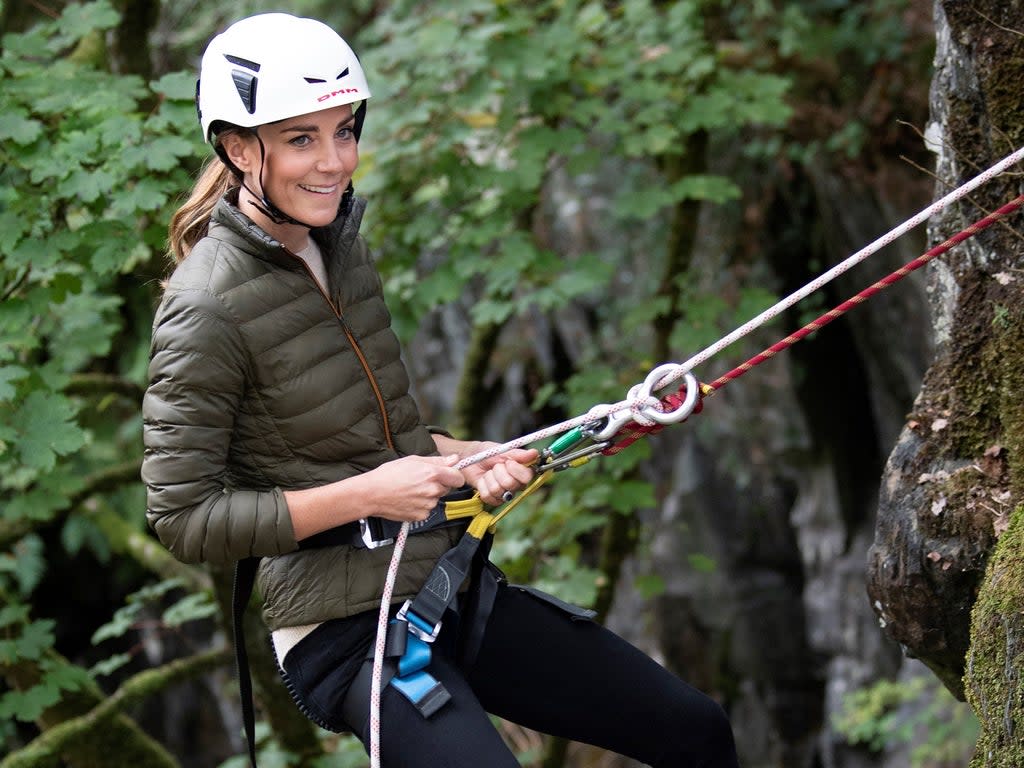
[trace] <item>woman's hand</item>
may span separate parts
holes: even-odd
[[[532,481],[535,473],[530,465],[537,461],[539,454],[536,449],[513,449],[466,467],[462,471],[467,483],[475,487],[484,503],[494,507],[505,502],[504,496],[506,492],[514,493]],[[434,435],[435,442],[442,452],[458,454],[460,458],[464,459],[499,445],[498,443],[481,441],[460,441],[440,435]]]
[[[453,467],[461,460],[456,453],[441,457],[407,456],[386,463],[361,476],[372,483],[368,492],[368,507],[362,517],[375,516],[399,522],[416,522],[426,519],[441,497],[450,491],[461,487],[468,481],[463,473]]]
[[[441,497],[466,483],[466,478],[454,466],[459,462],[459,455],[450,454],[446,456],[408,456],[388,462],[370,471],[327,485],[301,490],[287,490],[283,492],[289,511],[295,536],[298,541],[334,527],[363,518],[374,516],[400,522],[416,522],[426,519]]]
[[[485,504],[496,506],[506,502],[505,494],[516,492],[531,482],[534,477],[534,471],[530,465],[537,461],[539,454],[536,449],[513,449],[500,455],[465,468],[463,472],[468,482],[475,486]]]

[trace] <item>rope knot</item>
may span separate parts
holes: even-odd
[[[652,395],[648,395],[633,402],[630,407],[630,411],[633,421],[643,426],[649,427],[657,425],[659,422],[646,414],[653,412],[658,413],[665,413],[664,405],[661,400]]]

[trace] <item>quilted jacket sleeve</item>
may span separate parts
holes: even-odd
[[[141,473],[147,489],[147,520],[162,542],[180,561],[226,563],[247,557],[281,554],[297,547],[287,505],[280,489],[242,489],[229,487],[227,465],[234,420],[244,392],[248,359],[238,330],[216,297],[198,288],[167,293],[154,325],[148,387],[143,404],[145,454]]]

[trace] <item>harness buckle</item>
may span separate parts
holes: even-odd
[[[394,542],[394,538],[379,539],[375,538],[372,526],[368,519],[359,519],[360,531],[360,538],[367,549],[374,549],[389,545]]]
[[[411,607],[412,599],[406,601],[395,616],[395,620],[405,622],[410,633],[424,642],[429,644],[435,641],[441,629],[442,623],[440,620],[432,627],[421,619],[415,614],[409,614],[409,608]]]

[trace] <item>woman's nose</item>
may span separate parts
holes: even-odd
[[[318,159],[318,169],[322,171],[334,171],[345,170],[346,164],[346,148],[337,145],[335,142],[326,142],[322,151]]]

